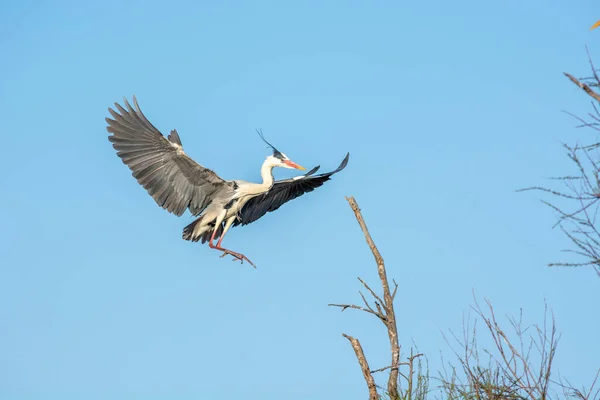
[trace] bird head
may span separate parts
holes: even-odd
[[[258,133],[263,141],[269,145],[273,151],[272,155],[267,157],[267,159],[272,166],[276,167],[280,167],[292,169],[305,170],[305,168],[297,164],[291,160],[283,153],[279,151],[272,145],[267,141],[265,139],[261,131],[257,130]]]

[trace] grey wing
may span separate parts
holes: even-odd
[[[185,154],[177,131],[173,130],[167,140],[158,129],[153,126],[143,114],[134,95],[133,99],[134,109],[125,98],[124,102],[126,109],[117,103],[114,104],[118,112],[109,108],[110,113],[114,119],[106,118],[108,132],[113,133],[109,138],[121,159],[131,170],[132,174],[154,199],[159,206],[176,215],[181,216],[188,208],[193,215],[199,215],[208,205],[218,192],[232,190],[231,183],[224,180],[212,171],[200,165]]]

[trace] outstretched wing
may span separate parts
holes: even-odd
[[[125,108],[115,102],[116,111],[109,108],[110,113],[114,119],[106,118],[108,132],[113,134],[109,138],[121,159],[131,170],[132,174],[154,199],[159,206],[178,216],[182,215],[188,207],[192,214],[197,215],[203,211],[218,191],[229,187],[230,183],[224,180],[212,171],[198,164],[185,154],[177,130],[172,130],[167,140],[148,120],[142,112],[134,95],[133,99],[134,109],[125,98]]]
[[[322,186],[324,182],[328,181],[332,175],[340,171],[346,167],[349,157],[349,152],[335,171],[317,175],[313,175],[319,167],[316,167],[303,176],[279,181],[276,181],[269,191],[251,199],[243,206],[239,213],[239,218],[234,222],[234,226],[240,225],[246,225],[255,221],[268,213],[276,210],[285,203],[313,190],[318,187]]]

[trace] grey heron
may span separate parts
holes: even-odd
[[[221,247],[222,239],[232,226],[246,225],[277,209],[285,203],[321,186],[333,175],[346,167],[349,157],[349,152],[337,169],[331,172],[316,175],[319,165],[303,175],[287,179],[275,181],[271,170],[276,167],[305,170],[269,143],[259,130],[260,138],[274,151],[264,160],[260,172],[263,183],[254,183],[241,180],[224,180],[211,170],[195,162],[184,151],[178,131],[172,130],[167,138],[145,117],[133,95],[133,106],[124,98],[125,108],[115,102],[115,110],[108,108],[112,118],[106,118],[109,139],[121,160],[129,167],[134,177],[147,191],[159,206],[180,217],[187,209],[197,218],[183,229],[183,239],[195,242],[207,243],[211,248],[223,251],[223,257],[229,254],[241,262],[245,260],[254,265],[245,255]]]

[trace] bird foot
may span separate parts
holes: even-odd
[[[224,253],[219,257],[222,258],[226,256],[226,255],[230,255],[234,257],[233,261],[239,260],[243,265],[244,260],[246,261],[255,268],[256,268],[255,264],[244,255],[243,254],[224,249]]]

